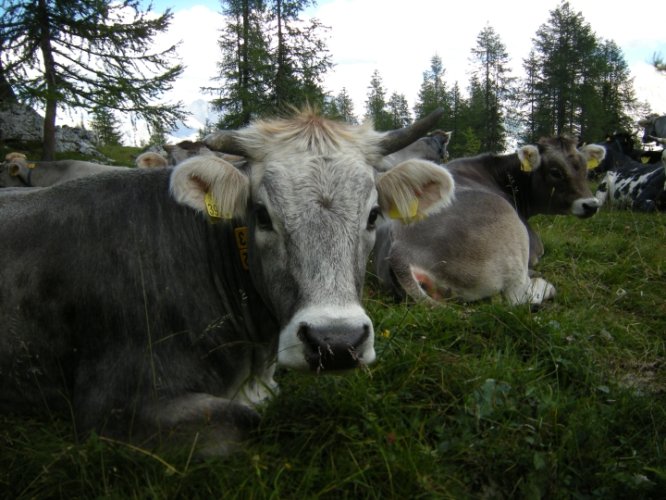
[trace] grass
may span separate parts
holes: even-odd
[[[585,222],[566,217],[537,218],[534,223],[544,240],[546,254],[538,270],[558,288],[558,297],[536,312],[525,306],[510,307],[494,300],[473,304],[452,304],[435,309],[411,304],[395,304],[378,290],[369,276],[365,303],[376,327],[378,360],[370,369],[341,376],[315,377],[284,371],[278,373],[282,393],[265,407],[261,427],[242,453],[225,460],[191,462],[188,449],[159,456],[95,436],[77,442],[69,422],[28,420],[0,416],[0,496],[7,498],[562,498],[662,498],[666,487],[666,215],[605,211]]]
[[[226,460],[192,461],[188,448],[160,455],[94,436],[78,441],[68,420],[38,420],[0,414],[0,498],[152,498],[219,498],[266,499],[299,498],[493,498],[664,498],[666,483],[666,215],[605,210],[588,221],[566,217],[536,217],[532,222],[544,241],[546,253],[537,270],[557,287],[558,296],[536,312],[525,306],[510,307],[495,299],[467,305],[454,303],[434,309],[412,304],[397,304],[377,289],[375,279],[368,275],[365,305],[375,324],[378,361],[368,369],[343,376],[316,377],[285,371],[277,373],[281,394],[264,408],[262,424],[242,452]],[[132,165],[136,151],[102,151],[119,164]]]
[[[138,147],[118,146],[102,146],[97,149],[103,155],[111,160],[110,164],[120,166],[134,167],[136,157],[142,152],[142,148]],[[29,160],[34,161],[41,159],[42,151],[42,146],[41,142],[19,142],[7,141],[5,142],[0,142],[0,159],[4,159],[6,154],[12,152],[21,152],[25,154]],[[62,160],[66,159],[91,161],[99,163],[102,160],[77,152],[55,152],[55,160]]]

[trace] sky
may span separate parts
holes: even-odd
[[[324,88],[336,96],[344,87],[353,99],[355,115],[364,116],[369,83],[373,72],[378,71],[388,96],[394,92],[404,95],[412,107],[417,98],[424,72],[429,69],[432,57],[438,54],[445,68],[444,80],[450,88],[456,81],[463,90],[467,87],[471,65],[471,49],[476,46],[479,33],[487,24],[493,28],[506,48],[513,77],[522,77],[522,62],[532,47],[536,31],[549,20],[551,11],[560,6],[560,0],[412,0],[405,2],[382,0],[320,0],[314,8],[309,8],[302,17],[313,16],[331,29],[319,36],[326,40],[334,65],[325,77]],[[617,0],[569,0],[572,10],[580,13],[599,38],[612,40],[620,47],[634,79],[634,89],[639,100],[648,102],[654,112],[666,115],[666,76],[656,72],[651,63],[655,53],[666,57],[666,31],[660,28],[659,20],[666,20],[666,0],[635,4],[635,12],[631,3]],[[198,99],[209,101],[213,96],[201,92],[200,87],[210,85],[217,74],[216,64],[222,58],[217,42],[224,23],[219,0],[152,0],[153,12],[161,13],[169,7],[174,15],[170,28],[161,43],[180,41],[179,56],[186,69],[168,96],[169,100],[182,100],[186,105]]]

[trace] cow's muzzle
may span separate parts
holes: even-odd
[[[296,336],[304,343],[304,356],[311,369],[318,372],[323,370],[328,371],[334,371],[352,369],[363,363],[363,347],[370,337],[370,325],[365,325],[352,329],[347,326],[317,326],[306,323],[301,323]]]
[[[599,200],[594,197],[587,198],[581,199],[575,201],[572,207],[572,213],[580,218],[588,218],[596,214],[600,206]]]

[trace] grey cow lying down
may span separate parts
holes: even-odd
[[[117,167],[87,161],[77,160],[28,161],[23,154],[10,153],[0,165],[0,188],[13,187],[41,187],[53,185],[73,179],[116,170],[124,167]]]
[[[375,359],[373,324],[360,303],[366,265],[375,237],[375,227],[382,212],[396,211],[407,218],[410,206],[418,204],[418,218],[434,213],[448,204],[454,182],[446,170],[424,160],[408,160],[383,173],[376,170],[383,157],[421,136],[440,113],[398,131],[379,133],[368,124],[357,126],[329,121],[306,111],[290,119],[259,121],[244,129],[223,134],[226,147],[248,159],[241,169],[216,156],[196,156],[172,168],[120,169],[20,194],[10,192],[0,197],[0,412],[72,415],[79,433],[92,431],[148,447],[166,443],[196,447],[198,455],[222,455],[232,450],[258,419],[257,406],[277,390],[273,376],[276,365],[314,373],[345,371],[369,364]]]
[[[456,182],[455,201],[447,208],[427,219],[406,226],[392,221],[379,228],[374,253],[376,273],[382,283],[400,297],[406,294],[415,299],[434,303],[453,297],[467,301],[474,301],[500,294],[511,304],[531,303],[538,304],[555,295],[555,287],[544,279],[530,276],[530,267],[538,262],[543,253],[543,246],[538,236],[529,225],[528,218],[536,214],[572,214],[582,218],[595,214],[599,205],[591,192],[586,179],[588,162],[596,166],[606,151],[602,146],[589,145],[577,152],[573,139],[543,139],[536,145],[523,146],[516,154],[502,156],[486,155],[455,160],[446,165]]]

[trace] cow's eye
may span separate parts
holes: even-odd
[[[379,207],[374,207],[371,211],[368,218],[367,227],[368,230],[373,230],[376,228],[376,224],[377,218],[381,215],[381,211]]]
[[[560,169],[556,168],[551,168],[549,171],[550,176],[554,179],[557,180],[562,180],[564,177],[563,173]]]
[[[256,221],[258,228],[265,231],[269,231],[273,229],[271,218],[265,206],[261,205],[257,205],[255,209],[255,215]]]

